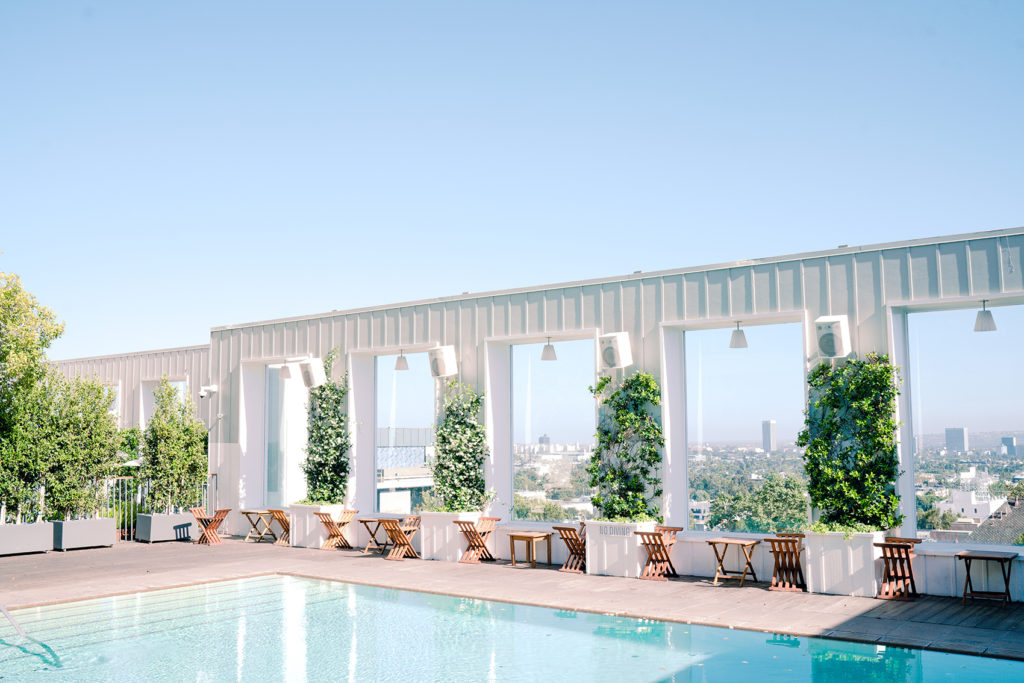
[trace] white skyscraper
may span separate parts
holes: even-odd
[[[777,450],[776,436],[776,420],[764,420],[762,424],[763,446],[763,450],[767,453],[773,452]]]

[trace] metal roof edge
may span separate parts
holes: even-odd
[[[431,298],[349,309],[211,327],[211,333],[221,332],[295,322],[347,316],[393,309],[473,300],[567,288],[580,287],[641,280],[698,272],[715,271],[738,267],[744,267],[859,253],[880,251],[943,243],[949,243],[1013,235],[1024,234],[1024,226],[985,231],[856,246],[847,246],[831,249],[705,265],[636,273],[541,285]]]
[[[208,352],[210,349],[210,343],[206,344],[138,351],[82,357],[77,357],[58,360],[49,360],[50,363],[56,365],[77,362],[111,359],[117,359],[137,356],[186,351],[192,351],[199,350]]]

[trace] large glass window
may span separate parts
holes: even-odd
[[[734,329],[695,330],[685,332],[688,460],[690,484],[690,528],[766,532],[803,528],[807,521],[808,510],[802,452],[794,443],[803,425],[804,377],[802,326],[795,323],[755,326],[743,329],[747,348],[729,348]]]
[[[590,501],[593,494],[586,469],[594,450],[595,416],[595,401],[588,387],[595,383],[593,339],[552,343],[555,360],[541,360],[552,352],[545,353],[544,344],[525,344],[512,346],[513,461],[514,518],[550,521],[565,521],[594,517]]]
[[[409,369],[395,370],[398,356],[377,356],[376,361],[376,456],[377,512],[406,514],[419,511],[423,505],[423,495],[433,486],[431,470],[434,451],[434,380],[429,369],[428,357],[425,352],[403,355]]]
[[[991,308],[996,331],[974,332],[977,310],[966,310],[913,313],[908,315],[913,430],[915,437],[913,446],[918,535],[926,540],[1024,546],[1024,422],[1024,305]]]

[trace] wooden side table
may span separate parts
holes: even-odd
[[[255,542],[260,542],[268,538],[276,542],[277,538],[271,527],[273,516],[269,510],[241,510],[240,512],[246,517],[252,528],[250,532],[246,535],[245,542],[255,538]]]
[[[957,553],[955,557],[959,560],[964,560],[966,576],[962,601],[963,606],[968,598],[976,598],[1001,600],[1003,607],[1011,600],[1010,589],[1010,574],[1013,560],[1018,557],[1018,552],[975,550],[965,550]],[[971,574],[971,564],[973,560],[995,561],[999,563],[1004,581],[1004,591],[978,591],[974,589]]]
[[[753,548],[761,542],[756,539],[720,537],[714,539],[710,539],[706,542],[712,547],[717,563],[716,573],[712,585],[718,585],[720,579],[727,579],[738,578],[742,587],[748,572],[756,583],[757,579],[756,573],[752,565],[752,556]],[[737,546],[745,559],[745,564],[742,571],[724,569],[725,554],[729,546]]]
[[[527,558],[532,568],[536,568],[536,543],[541,540],[546,540],[547,564],[551,566],[551,532],[509,532],[511,562],[511,566],[516,566],[515,551],[515,541],[524,541],[526,544]]]

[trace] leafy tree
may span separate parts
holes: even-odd
[[[311,390],[308,417],[307,457],[302,466],[306,479],[308,500],[326,503],[344,503],[350,470],[349,450],[350,438],[347,426],[346,399],[348,390],[347,375],[338,380],[329,380],[324,384]],[[331,349],[324,361],[325,372],[330,379],[337,350]]]
[[[864,524],[881,529],[898,528],[903,516],[898,513],[899,497],[895,490],[895,482],[898,475],[896,401],[899,379],[897,371],[885,355],[868,354],[865,360],[851,359],[834,366],[824,361],[811,371],[808,379],[809,391],[805,428],[798,436],[797,444],[806,447],[804,458],[812,504],[822,511],[822,521],[827,524]]]
[[[664,443],[661,427],[652,407],[660,405],[660,388],[651,374],[637,371],[615,388],[610,377],[601,377],[596,386],[590,388],[594,396],[602,400],[603,409],[596,436],[597,444],[587,471],[590,476],[589,485],[598,489],[592,500],[593,505],[606,519],[626,519],[634,521],[659,516],[659,507],[656,501],[662,494],[659,475],[661,456],[660,449]]]
[[[181,508],[197,504],[200,500],[200,492],[208,470],[207,442],[208,438],[207,430],[201,421],[195,417],[195,409],[189,397],[181,395],[164,375],[154,392],[154,410],[143,436],[143,459],[139,475],[150,480],[149,500],[153,509],[159,509],[164,502],[169,508]]]
[[[85,515],[96,510],[101,500],[103,479],[111,474],[115,463],[119,437],[115,418],[111,413],[113,398],[99,382],[77,378],[67,379],[57,371],[50,371],[46,383],[47,393],[50,403],[51,417],[46,474],[46,502],[50,518],[57,519]]]
[[[46,392],[43,381],[47,373],[45,353],[50,344],[63,333],[63,323],[58,322],[52,310],[39,304],[35,297],[24,289],[18,275],[0,272],[0,503],[5,503],[15,514],[20,507],[26,516],[33,516],[41,510],[40,494],[46,467],[39,440],[48,423]]]
[[[34,295],[24,290],[18,275],[0,272],[0,436],[10,430],[17,393],[29,391],[46,377],[45,351],[63,332],[64,324],[57,321],[53,310],[39,304]]]
[[[807,505],[803,484],[796,478],[784,475],[770,474],[759,488],[751,493],[721,494],[712,501],[709,524],[713,528],[722,528],[734,531],[769,533],[800,530],[807,526]]]
[[[471,387],[452,381],[446,387],[444,404],[440,421],[435,428],[435,459],[432,467],[434,487],[432,497],[439,502],[442,510],[448,512],[476,511],[482,509],[489,500],[483,473],[483,462],[488,455],[487,451],[485,427],[480,423],[478,417],[482,406],[483,394],[475,392]]]

